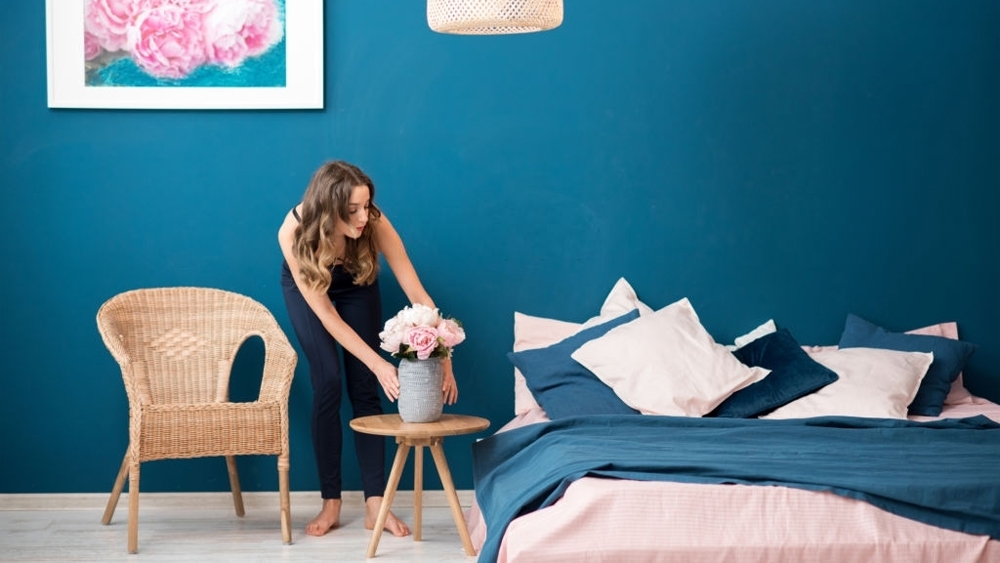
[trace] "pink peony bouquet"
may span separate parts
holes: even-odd
[[[201,65],[208,64],[229,68],[239,67],[246,58],[261,55],[281,40],[284,34],[278,0],[84,0],[84,51],[86,60],[104,62],[125,56],[131,57],[138,66],[151,76],[169,79],[184,78]]]
[[[451,356],[451,350],[465,339],[465,333],[459,322],[453,318],[444,318],[437,309],[420,304],[416,304],[411,307],[406,307],[385,323],[384,330],[380,332],[381,348],[397,358],[412,359],[427,359],[433,357],[447,358]]]

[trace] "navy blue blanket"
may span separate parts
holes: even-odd
[[[512,519],[556,502],[571,482],[585,476],[698,483],[729,483],[783,486],[829,492],[866,501],[889,512],[943,528],[1000,538],[1000,425],[983,416],[921,423],[899,420],[833,417],[793,420],[774,420],[611,415],[568,418],[519,428],[491,436],[472,445],[475,494],[488,529],[479,562],[495,562],[503,534]]]

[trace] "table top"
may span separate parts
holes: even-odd
[[[487,429],[490,424],[489,420],[480,417],[454,414],[442,414],[438,421],[422,423],[404,423],[398,414],[383,414],[356,418],[350,421],[351,428],[359,432],[377,435],[413,438],[431,438],[473,433]]]

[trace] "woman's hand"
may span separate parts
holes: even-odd
[[[445,404],[452,405],[457,401],[458,395],[457,383],[453,373],[451,358],[446,358],[443,363],[443,383],[442,387],[443,397],[443,401]]]
[[[380,357],[380,361],[372,370],[382,387],[389,400],[394,402],[399,397],[399,385],[397,369],[394,365]]]

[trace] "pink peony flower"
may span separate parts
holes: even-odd
[[[103,49],[98,38],[89,32],[84,32],[84,54],[87,61],[92,60],[100,55]]]
[[[443,345],[448,348],[452,348],[464,341],[465,337],[464,331],[458,323],[452,319],[442,319],[436,327],[438,335]]]
[[[143,0],[86,0],[84,8],[84,22],[85,32],[91,34],[102,48],[112,52],[125,49],[128,43],[127,34],[128,29],[134,22],[143,4]]]
[[[232,68],[239,66],[246,57],[261,55],[282,39],[283,32],[277,8],[273,0],[245,0],[241,2],[219,2],[204,17],[204,29],[206,45],[206,56],[211,62]]]
[[[133,58],[142,69],[153,76],[163,78],[182,78],[206,61],[206,57],[202,31],[203,12],[197,9],[188,9],[188,5],[204,5],[204,2],[194,1],[175,3],[167,0],[163,4],[143,11],[136,20],[135,25],[128,28],[128,46]]]
[[[424,326],[417,326],[409,329],[406,333],[405,338],[405,342],[416,352],[418,359],[428,359],[438,345],[438,334],[435,328]]]
[[[435,327],[441,318],[438,309],[426,306],[420,303],[416,303],[411,306],[405,308],[396,316],[404,325],[411,326],[424,326]]]
[[[405,307],[394,316],[385,322],[383,329],[379,334],[381,342],[380,348],[395,357],[409,359],[426,359],[430,357],[450,357],[452,348],[465,340],[465,333],[460,324],[453,318],[444,319],[437,308],[417,303],[410,306]]]
[[[381,343],[380,347],[387,352],[394,354],[398,352],[405,336],[406,328],[395,317],[386,322],[384,329],[379,335]]]

